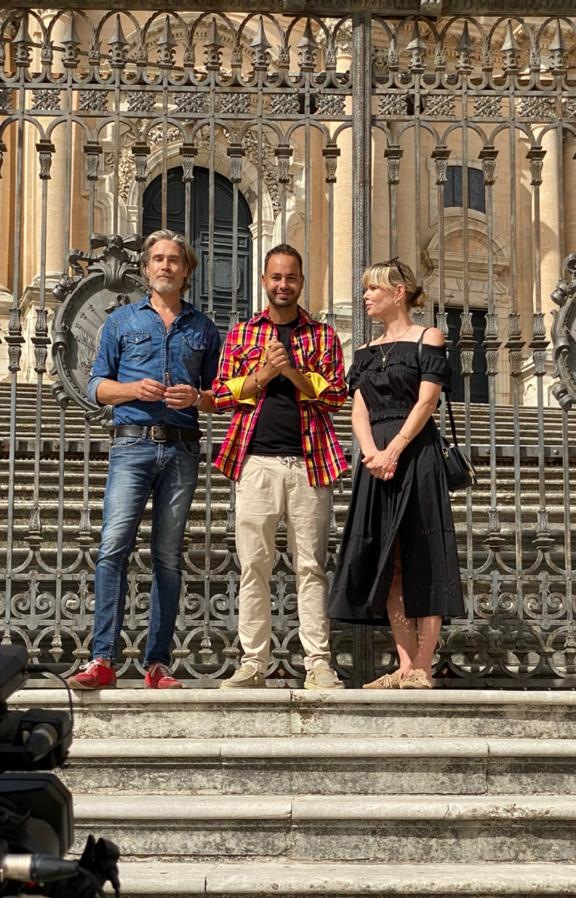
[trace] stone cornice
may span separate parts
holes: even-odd
[[[224,4],[219,0],[190,1],[185,4],[168,0],[123,0],[116,10],[165,11],[192,11],[238,13],[248,13],[262,12],[313,15],[328,15],[340,17],[351,13],[365,11],[393,17],[420,15],[433,17],[458,15],[521,16],[572,16],[574,12],[574,0],[346,0],[282,0],[270,0],[266,3],[261,0],[229,0]],[[78,9],[109,10],[114,5],[108,0],[51,0],[50,9]],[[10,11],[14,12],[18,9],[38,9],[38,0],[19,0]],[[9,11],[4,7],[3,13]]]

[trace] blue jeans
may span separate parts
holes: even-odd
[[[112,443],[104,502],[102,532],[95,573],[95,612],[92,656],[115,662],[125,610],[128,562],[148,497],[152,494],[151,558],[153,577],[150,596],[149,629],[144,661],[145,667],[158,661],[169,665],[171,644],[178,612],[181,583],[181,549],[187,518],[197,482],[199,451],[198,443],[158,443],[145,438],[118,437]]]

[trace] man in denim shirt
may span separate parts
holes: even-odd
[[[114,428],[103,511],[103,525],[95,575],[95,609],[92,660],[80,673],[67,679],[70,686],[80,689],[97,689],[116,685],[115,662],[125,609],[128,561],[148,497],[153,497],[151,553],[153,571],[148,638],[144,659],[146,687],[164,689],[182,686],[168,668],[181,588],[181,549],[185,526],[196,485],[199,455],[198,410],[213,411],[211,384],[217,369],[220,339],[213,321],[181,299],[197,260],[184,236],[167,230],[153,232],[144,242],[140,267],[149,284],[149,295],[112,313],[105,323],[88,386],[88,399],[97,404],[114,406]]]

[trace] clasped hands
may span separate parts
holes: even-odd
[[[399,454],[389,446],[382,450],[374,450],[363,455],[362,462],[372,475],[380,479],[389,480],[393,478],[396,472]]]
[[[145,402],[163,401],[169,409],[183,409],[192,406],[198,397],[198,391],[196,387],[188,384],[179,384],[167,386],[151,378],[145,378],[135,383],[137,389],[135,398]]]
[[[267,369],[272,378],[280,374],[286,374],[286,372],[291,366],[290,359],[287,351],[283,344],[276,339],[271,339],[268,344],[263,360],[263,368]]]

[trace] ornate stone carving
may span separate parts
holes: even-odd
[[[56,370],[61,380],[60,389],[56,393],[73,400],[83,408],[93,412],[97,409],[86,398],[87,383],[103,325],[109,313],[123,304],[139,300],[147,287],[138,274],[138,253],[142,239],[137,236],[126,239],[116,236],[92,235],[88,254],[77,250],[70,253],[69,262],[75,273],[75,277],[64,276],[54,289],[54,295],[62,304],[55,314],[53,329],[53,354]]]
[[[136,175],[136,165],[134,157],[131,151],[127,148],[123,149],[120,157],[118,170],[119,190],[119,195],[125,202],[129,194],[130,186]]]
[[[12,103],[12,96],[13,92],[8,89],[4,88],[0,90],[0,112],[3,113],[8,114],[10,111]]]
[[[173,143],[181,141],[182,137],[181,131],[175,127],[168,127],[165,132],[163,124],[160,123],[149,130],[148,140],[151,146],[166,143]]]
[[[568,273],[568,279],[560,281],[551,295],[552,300],[559,306],[559,310],[554,313],[554,319],[551,336],[554,348],[553,354],[556,367],[556,375],[559,381],[551,390],[562,408],[567,411],[576,403],[576,253],[572,253],[565,259],[564,266]]]

